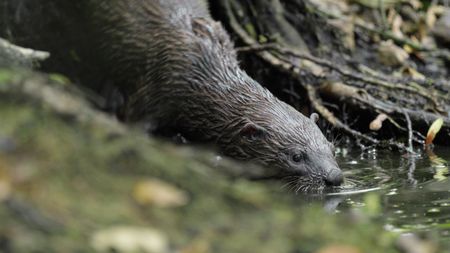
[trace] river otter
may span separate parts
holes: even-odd
[[[115,81],[124,98],[124,102],[119,112],[126,122],[143,121],[148,122],[156,129],[172,128],[193,140],[215,143],[225,155],[241,160],[254,161],[273,168],[278,176],[298,175],[303,185],[340,185],[344,177],[334,158],[333,145],[327,140],[314,122],[287,104],[279,100],[240,69],[232,42],[220,23],[213,21],[203,0],[79,0],[74,6],[83,17],[87,33],[96,52],[95,58],[101,59],[104,69]],[[67,1],[53,0],[54,4]]]

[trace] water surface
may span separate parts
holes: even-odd
[[[363,152],[359,150],[351,151],[344,149],[338,149],[338,161],[345,172],[347,181],[342,189],[326,194],[324,207],[333,212],[352,212],[363,208],[367,212],[371,213],[384,224],[385,229],[402,232],[429,232],[438,234],[441,241],[450,248],[450,187],[449,170],[446,163],[450,160],[450,148],[434,148],[433,152],[420,152],[420,156],[405,156],[400,153],[386,150],[379,150],[373,149]]]

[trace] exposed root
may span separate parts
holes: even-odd
[[[20,47],[15,45],[4,39],[0,38],[0,65],[6,65],[6,64],[10,65],[29,66],[37,62],[47,59],[51,55],[47,52],[39,51],[27,48]]]
[[[354,66],[354,62],[338,63],[322,58],[316,57],[307,52],[297,50],[279,43],[260,44],[256,38],[256,34],[250,35],[243,27],[236,13],[242,14],[241,6],[233,1],[222,1],[223,5],[227,15],[229,23],[233,31],[245,45],[237,50],[241,52],[251,52],[256,54],[271,65],[289,76],[307,92],[307,96],[313,109],[319,113],[323,118],[333,126],[354,137],[360,142],[378,146],[390,146],[413,154],[413,142],[422,143],[424,138],[413,126],[427,124],[439,118],[443,118],[447,129],[450,125],[450,119],[447,114],[450,98],[446,92],[435,89],[429,84],[438,84],[436,80],[429,79],[423,81],[403,79],[389,75],[379,73],[364,65]],[[325,106],[326,102],[322,101],[320,95],[333,96],[346,103],[374,114],[385,113],[390,123],[402,132],[407,133],[408,138],[405,145],[397,140],[386,140],[376,138],[352,128]],[[411,41],[397,39],[396,42],[406,44],[414,48],[436,54],[437,50],[425,48],[415,44]],[[314,68],[305,67],[304,62],[310,62],[314,64]],[[372,28],[370,32],[378,32]],[[336,82],[336,74],[340,79]],[[393,37],[386,33],[387,37]]]

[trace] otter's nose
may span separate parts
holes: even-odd
[[[332,169],[328,174],[326,178],[325,179],[325,183],[330,186],[338,186],[342,184],[344,179],[343,175],[341,171],[337,169]]]

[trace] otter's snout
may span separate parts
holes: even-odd
[[[325,183],[330,186],[338,186],[342,184],[344,180],[343,173],[338,169],[333,169],[326,175],[325,179]]]

